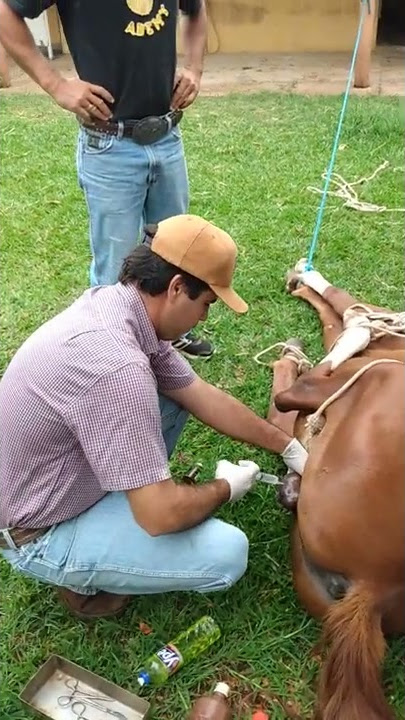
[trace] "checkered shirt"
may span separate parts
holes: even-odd
[[[75,517],[98,501],[109,491],[125,491],[170,478],[167,454],[162,433],[158,393],[186,387],[193,382],[195,375],[187,361],[167,342],[159,341],[140,295],[134,286],[118,284],[89,289],[68,308],[34,332],[16,353],[0,382],[0,528],[15,527],[41,528]]]

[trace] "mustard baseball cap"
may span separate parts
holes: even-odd
[[[237,313],[244,313],[248,311],[248,306],[232,287],[232,280],[236,262],[237,252],[237,247],[230,235],[210,222],[198,216],[186,214],[171,217],[158,223],[157,231],[150,245],[152,251],[168,262],[201,280],[206,283],[217,296],[229,307]]]

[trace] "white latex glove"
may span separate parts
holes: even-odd
[[[295,438],[293,438],[281,454],[284,461],[288,468],[296,472],[302,476],[308,456],[307,452],[300,442]]]
[[[259,466],[252,461],[244,460],[239,461],[238,465],[232,463],[226,460],[221,460],[217,463],[215,475],[215,479],[225,479],[228,483],[230,487],[230,496],[229,501],[233,502],[244,496],[252,487],[258,477],[260,470]]]

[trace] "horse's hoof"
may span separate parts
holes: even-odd
[[[295,270],[289,270],[286,276],[286,282],[285,287],[287,294],[291,294],[301,286],[301,274],[296,272]]]
[[[288,293],[291,293],[298,288],[302,284],[301,277],[306,268],[307,262],[307,258],[301,258],[296,264],[293,269],[288,271],[286,277],[286,289]]]
[[[301,339],[296,337],[292,337],[294,338],[290,338],[285,341],[285,345],[281,352],[281,357],[284,357],[289,352],[291,348],[296,348],[301,351],[303,350],[303,343]]]

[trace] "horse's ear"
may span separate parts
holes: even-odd
[[[322,377],[312,377],[310,372],[300,376],[291,388],[276,395],[274,401],[276,408],[282,412],[287,412],[294,410],[311,413],[317,410],[323,402],[335,392],[341,388],[347,378],[330,376]]]

